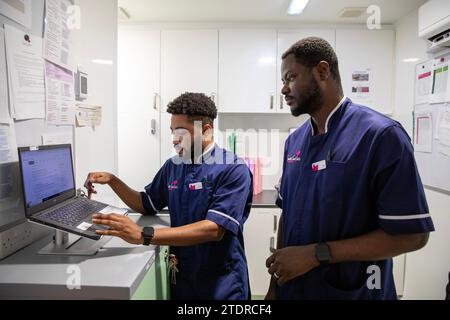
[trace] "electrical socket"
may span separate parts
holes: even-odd
[[[49,229],[30,223],[28,221],[13,227],[0,233],[0,260],[11,255],[24,247],[41,238],[49,234]]]

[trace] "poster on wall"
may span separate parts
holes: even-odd
[[[7,75],[5,50],[4,33],[3,28],[0,28],[0,123],[7,123],[10,121],[10,117],[8,99]]]
[[[74,81],[73,73],[50,62],[46,61],[45,64],[46,98],[46,119],[48,124],[57,125],[75,125],[75,104]]]
[[[371,93],[370,76],[370,68],[365,70],[356,70],[352,72],[352,79],[351,98],[358,102],[362,102],[362,101],[366,102],[371,100],[371,96],[372,92]]]
[[[439,149],[440,153],[448,157],[450,157],[450,107],[446,107],[443,111],[438,123],[439,137]]]
[[[450,87],[449,74],[450,76],[449,67],[449,60],[450,56],[446,56],[435,59],[432,67],[433,81],[431,92],[430,103],[435,104],[443,103],[450,100]]]
[[[414,150],[417,152],[432,153],[433,133],[433,128],[432,115],[431,111],[422,111],[420,112],[414,112],[414,119],[415,123],[414,126],[415,130],[414,135]]]
[[[44,46],[43,55],[45,59],[66,69],[74,71],[74,68],[71,54],[73,45],[73,35],[68,25],[68,9],[72,4],[67,0],[46,0],[46,14],[44,36]]]
[[[432,89],[433,81],[433,74],[432,70],[433,62],[432,60],[416,65],[415,78],[415,104],[417,105],[421,104],[425,104],[429,102]]]
[[[10,100],[10,113],[16,120],[45,119],[45,94],[44,71],[44,61],[42,58],[42,38],[24,32],[14,27],[5,24],[5,31],[6,57],[8,69],[8,77]]]
[[[31,29],[32,23],[32,17],[31,0],[0,0],[0,13],[6,17],[24,26],[29,29]]]
[[[0,164],[9,163],[18,161],[17,146],[16,142],[15,129],[13,123],[7,124],[0,124]]]

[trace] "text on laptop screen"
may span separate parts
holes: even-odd
[[[70,146],[60,148],[31,151],[23,151],[21,154],[24,194],[27,208],[43,203],[58,196],[67,191],[74,189],[73,171]]]

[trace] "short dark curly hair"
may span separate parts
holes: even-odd
[[[327,61],[330,67],[330,72],[333,78],[341,85],[341,80],[339,70],[339,65],[337,56],[332,46],[324,39],[317,37],[309,37],[302,39],[294,44],[283,54],[282,59],[283,59],[292,54],[295,56],[297,62],[309,68],[316,66],[322,61]]]
[[[202,93],[198,93],[186,92],[174,100],[168,105],[167,112],[174,115],[187,115],[192,120],[202,120],[203,125],[208,123],[212,125],[214,121],[217,117],[217,109],[215,104],[211,98]]]

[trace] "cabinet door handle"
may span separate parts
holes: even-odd
[[[270,245],[269,252],[271,252],[272,253],[275,249],[275,237],[271,237],[270,240]]]
[[[154,93],[154,97],[153,106],[154,110],[158,110],[158,109],[160,106],[161,102],[160,95],[158,93]]]
[[[274,233],[276,233],[278,228],[278,220],[276,215],[272,216],[274,217]]]
[[[282,110],[284,108],[283,95],[280,95],[280,109]]]
[[[156,135],[156,128],[157,124],[155,119],[152,119],[151,122],[151,133],[152,135]]]
[[[274,97],[273,93],[270,97],[270,109],[273,110],[274,108]]]

